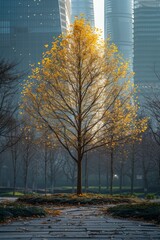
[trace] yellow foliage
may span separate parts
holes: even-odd
[[[130,140],[139,137],[140,133],[146,130],[146,119],[139,120],[137,116],[138,106],[133,101],[132,83],[131,79],[133,75],[128,69],[129,63],[123,60],[122,56],[118,53],[118,49],[116,45],[110,43],[109,38],[105,42],[101,39],[99,30],[93,29],[87,24],[83,18],[75,20],[69,31],[64,35],[58,37],[52,44],[50,50],[46,44],[47,51],[43,55],[42,61],[38,63],[38,67],[32,69],[32,73],[28,80],[26,81],[22,92],[23,106],[24,111],[34,119],[33,123],[39,132],[45,132],[46,129],[53,134],[61,143],[64,146],[72,152],[72,150],[80,151],[82,156],[86,149],[91,149],[94,144],[94,148],[104,143],[108,144],[109,140],[114,146],[117,144],[119,137],[124,138],[131,136]],[[114,136],[114,140],[110,141],[112,132]]]

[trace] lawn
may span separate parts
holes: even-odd
[[[7,191],[9,192],[4,192],[0,193],[0,197],[13,197],[17,197],[25,195],[21,192],[17,192],[17,190],[14,195],[14,196],[13,195],[13,191]]]

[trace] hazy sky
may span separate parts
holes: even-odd
[[[101,28],[103,31],[104,25],[104,0],[94,0],[95,16],[95,23],[96,27]]]

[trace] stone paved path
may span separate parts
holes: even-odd
[[[0,240],[48,240],[55,239],[64,240],[68,239],[75,240],[99,239],[112,240],[143,240],[160,240],[160,227],[156,226],[157,225],[147,223],[117,219],[114,219],[108,216],[104,216],[101,212],[101,207],[83,207],[65,208],[61,208],[61,215],[54,217],[50,217],[27,221],[18,221],[8,224],[0,225]]]

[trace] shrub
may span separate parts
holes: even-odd
[[[41,208],[37,207],[33,207],[20,205],[12,205],[14,206],[8,205],[1,205],[0,208],[0,222],[2,222],[8,219],[10,219],[20,217],[27,217],[44,216],[46,215],[45,211]]]
[[[151,194],[148,194],[144,197],[149,200],[154,199],[156,199],[156,195],[153,193],[149,193]]]

